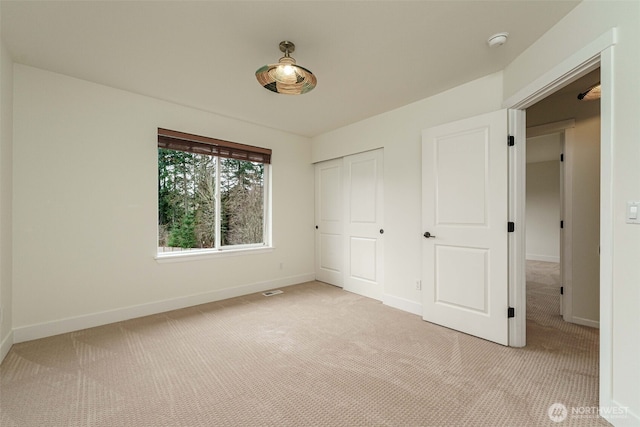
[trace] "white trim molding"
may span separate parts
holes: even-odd
[[[527,253],[526,256],[526,260],[531,261],[540,261],[545,262],[558,263],[560,262],[560,258],[559,256],[549,255],[535,254],[531,254]]]
[[[600,321],[599,386],[599,407],[613,406],[613,226],[614,222],[613,213],[613,157],[614,135],[613,127],[614,119],[614,45],[602,51],[600,56],[601,66],[601,83],[603,95],[600,101],[601,109],[600,210]],[[611,418],[604,418],[612,422]],[[616,419],[615,424],[620,425]]]
[[[522,109],[509,109],[508,118],[509,134],[515,137],[515,145],[509,150],[508,157],[509,169],[508,206],[509,220],[516,224],[514,232],[508,234],[508,281],[509,307],[514,307],[516,315],[508,320],[509,324],[509,347],[524,347],[526,342],[526,231],[524,226],[526,219],[526,111]]]
[[[222,300],[266,291],[279,287],[288,286],[313,281],[315,276],[312,272],[268,281],[255,283],[198,294],[117,309],[68,318],[15,328],[13,334],[14,343],[18,343],[103,325],[145,316]]]
[[[569,322],[584,326],[590,327],[598,329],[600,328],[600,324],[599,321],[597,321],[593,320],[574,316],[569,321],[568,319]]]
[[[177,262],[194,261],[219,257],[238,256],[249,255],[272,252],[275,248],[271,246],[256,246],[252,247],[238,247],[226,249],[216,249],[190,250],[170,252],[161,252],[157,253],[155,260],[159,263]]]
[[[570,119],[562,121],[553,122],[541,125],[529,127],[526,128],[526,134],[527,138],[535,137],[545,135],[562,132],[570,128],[575,128],[575,119]]]
[[[503,102],[503,108],[526,109],[541,100],[575,80],[598,68],[601,62],[601,53],[613,46],[617,43],[617,28],[612,28],[559,64],[545,73]]]
[[[403,298],[384,293],[382,300],[383,304],[415,315],[422,316],[422,304],[418,302],[413,301]]]
[[[13,331],[10,331],[0,344],[0,363],[3,363],[2,362],[7,355],[11,348],[14,342],[14,336]]]
[[[613,398],[608,406],[600,403],[600,411],[599,415],[601,416],[617,427],[636,427],[640,425],[640,415],[632,412],[628,407],[621,404]]]

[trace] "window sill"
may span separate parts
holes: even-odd
[[[272,252],[275,249],[271,246],[262,246],[258,247],[249,247],[229,249],[210,249],[189,251],[157,253],[155,259],[158,263],[181,262],[215,258],[221,257],[234,256],[249,255]]]

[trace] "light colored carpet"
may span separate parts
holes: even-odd
[[[569,418],[561,424],[552,423],[546,412],[551,404],[558,402],[569,408],[597,406],[597,371],[598,330],[562,323],[557,312],[558,296],[548,290],[552,284],[531,281],[527,348],[508,348],[424,322],[420,318],[326,284],[314,282],[283,288],[284,294],[268,297],[256,294],[14,345],[0,368],[0,426],[481,426],[608,425],[602,418]]]

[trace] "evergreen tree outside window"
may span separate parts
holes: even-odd
[[[164,129],[158,129],[158,254],[191,251],[196,252],[269,246],[268,237],[268,171],[272,150]]]

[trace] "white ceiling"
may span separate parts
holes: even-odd
[[[3,1],[1,5],[2,36],[15,62],[25,64],[305,136],[314,136],[421,99],[502,69],[580,2],[567,0],[455,1],[160,1]],[[296,50],[292,55],[300,65],[313,71],[318,79],[317,88],[302,96],[279,95],[261,88],[253,74],[263,64],[276,62],[281,55],[278,45],[283,39],[296,43]],[[485,41],[491,34],[505,31],[510,33],[508,44],[491,50]]]

